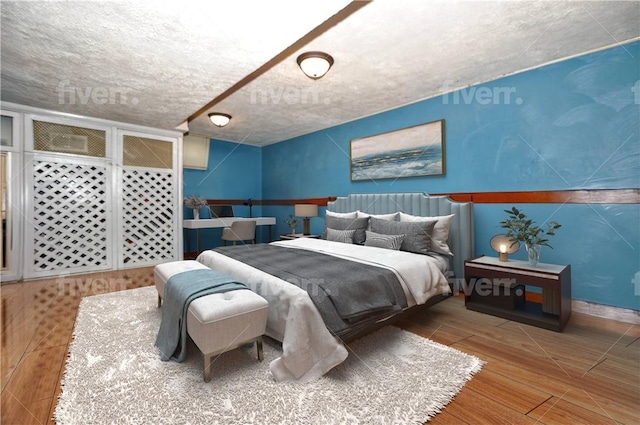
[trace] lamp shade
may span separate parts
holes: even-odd
[[[295,216],[302,217],[314,217],[318,216],[318,206],[314,204],[295,204]]]
[[[214,112],[215,113],[209,113],[208,116],[212,123],[218,127],[223,127],[227,125],[232,117],[231,116],[227,114]]]
[[[520,246],[519,242],[503,234],[498,234],[491,238],[490,244],[492,248],[498,253],[504,253],[511,254],[516,252],[519,250]],[[504,247],[504,251],[500,248]]]
[[[297,57],[297,62],[302,71],[310,78],[314,79],[318,79],[324,76],[332,66],[334,62],[333,58],[328,54],[323,52],[306,52]]]

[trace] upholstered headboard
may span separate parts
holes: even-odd
[[[422,216],[437,216],[455,214],[455,217],[451,225],[448,244],[453,254],[452,265],[455,277],[460,278],[464,277],[464,261],[473,256],[474,239],[473,218],[473,204],[455,202],[445,196],[432,196],[422,193],[373,193],[369,194],[351,194],[346,197],[339,197],[334,201],[328,203],[327,210],[335,212],[349,212],[358,210],[373,214],[382,214],[400,211],[413,215]]]

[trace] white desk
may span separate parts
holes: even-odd
[[[196,230],[196,238],[197,252],[200,253],[200,229],[229,227],[234,221],[255,220],[257,226],[261,226],[265,225],[269,226],[269,242],[272,239],[271,230],[272,225],[276,224],[276,217],[256,217],[252,218],[234,217],[226,217],[224,218],[200,219],[195,220],[191,219],[183,220],[183,229],[189,229]],[[188,234],[187,233],[187,251],[190,251]]]
[[[273,225],[277,222],[275,217],[257,217],[253,218],[231,217],[227,217],[223,218],[203,219],[191,219],[183,220],[183,228],[192,229],[215,228],[228,227],[235,221],[254,220],[258,226],[263,225]]]

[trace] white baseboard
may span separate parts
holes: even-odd
[[[628,309],[593,303],[582,301],[572,300],[572,311],[585,314],[631,324],[640,325],[640,311]]]

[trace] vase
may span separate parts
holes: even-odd
[[[199,209],[200,208],[193,208],[193,220],[194,218],[196,220],[200,218]]]
[[[294,227],[292,228],[291,229],[291,235],[295,235],[295,232],[296,228]]]
[[[539,260],[540,250],[541,246],[536,244],[526,244],[525,242],[525,248],[527,255],[529,265],[533,266],[534,267],[538,264]]]

